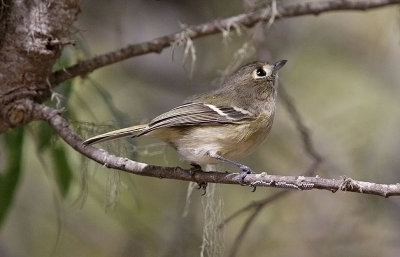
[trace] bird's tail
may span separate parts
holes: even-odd
[[[88,139],[83,142],[83,144],[89,145],[105,141],[126,137],[135,137],[140,136],[148,132],[146,130],[149,128],[148,124],[141,124],[143,125],[139,125],[121,129],[105,133]]]

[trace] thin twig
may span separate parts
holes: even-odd
[[[119,170],[138,175],[187,181],[192,181],[201,184],[209,183],[230,184],[240,185],[242,182],[239,176],[235,173],[208,172],[198,171],[194,173],[189,170],[178,167],[166,167],[151,165],[139,162],[133,161],[127,158],[115,156],[103,150],[90,146],[84,145],[82,140],[70,127],[67,121],[61,115],[59,111],[26,99],[25,103],[33,112],[33,118],[47,121],[56,131],[62,139],[77,151],[89,158],[101,164],[105,167]],[[338,190],[377,195],[387,197],[396,195],[400,195],[400,184],[380,184],[353,180],[352,178],[330,179],[315,177],[293,176],[284,176],[268,175],[264,173],[248,174],[244,180],[244,184],[254,187],[268,187],[294,189],[298,191],[316,189],[328,190],[335,193]]]
[[[309,130],[305,124],[301,116],[294,103],[293,98],[289,95],[284,86],[280,83],[279,91],[280,95],[279,95],[286,109],[292,118],[300,135],[302,139],[303,144],[303,148],[306,154],[308,154],[313,160],[313,165],[309,172],[314,172],[317,167],[313,167],[314,166],[318,166],[322,161],[322,157],[315,148]],[[312,173],[308,175],[314,175]]]
[[[252,214],[248,217],[241,229],[234,242],[230,252],[229,257],[234,257],[237,255],[239,247],[243,241],[243,239],[248,230],[255,219],[256,217],[260,212],[263,208],[262,206],[257,206],[254,210]]]
[[[238,210],[227,218],[225,219],[223,223],[219,224],[218,228],[221,228],[226,225],[235,218],[239,216],[241,214],[250,210],[256,209],[262,207],[279,199],[286,194],[292,191],[287,190],[283,190],[279,192],[260,200],[256,201],[253,202],[245,206]]]
[[[242,26],[247,27],[252,27],[259,22],[269,22],[272,12],[269,12],[269,7],[257,11],[241,14],[223,19],[218,19],[198,25],[189,26],[178,32],[164,36],[142,43],[129,45],[121,49],[97,56],[91,59],[80,62],[72,66],[56,71],[51,75],[49,81],[53,87],[64,81],[79,76],[83,76],[97,69],[129,58],[150,53],[160,53],[163,49],[171,46],[184,35],[188,39],[195,39],[209,35],[220,33],[224,31],[229,31],[232,26],[238,27]],[[277,11],[280,15],[275,17],[276,20],[299,16],[312,15],[318,15],[322,13],[337,11],[344,11],[365,10],[383,7],[390,5],[399,4],[400,0],[363,0],[355,1],[333,0],[327,0],[329,1],[303,2],[281,6],[277,6]]]

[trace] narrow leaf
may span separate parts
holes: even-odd
[[[60,145],[56,145],[51,151],[52,157],[53,157],[54,171],[55,178],[62,196],[65,197],[67,194],[69,190],[71,183],[73,175],[71,167],[68,160],[66,152],[64,147]]]
[[[21,173],[23,145],[24,133],[24,128],[15,128],[10,132],[6,133],[3,138],[5,139],[5,149],[8,150],[7,159],[7,163],[6,167],[4,171],[0,173],[0,226],[2,225],[10,208],[12,204]]]
[[[41,122],[39,125],[38,130],[37,137],[38,135],[38,142],[37,146],[40,153],[41,152],[51,146],[51,142],[55,135],[55,131],[46,123],[45,122]]]

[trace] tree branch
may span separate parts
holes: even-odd
[[[42,100],[50,96],[50,89],[48,83],[46,82],[54,64],[61,54],[64,45],[69,43],[68,37],[70,27],[75,20],[80,10],[80,0],[58,1],[38,0],[34,1],[26,0],[15,1],[5,0],[1,0],[0,11],[0,133],[7,131],[9,128],[25,124],[30,121],[29,112],[19,108],[17,100],[27,98],[38,100]]]
[[[180,42],[190,39],[194,39],[231,30],[232,26],[234,28],[238,26],[252,27],[257,23],[263,21],[268,21],[272,13],[268,7],[260,10],[223,19],[219,19],[202,24],[188,27],[178,32],[169,35],[163,36],[147,42],[129,45],[121,49],[97,56],[89,60],[83,61],[64,69],[54,72],[49,79],[52,87],[62,82],[77,76],[83,76],[99,68],[133,57],[151,53],[160,53],[163,49]],[[279,15],[275,19],[281,19],[299,16],[312,15],[318,15],[322,13],[337,11],[342,11],[365,10],[382,7],[390,5],[399,4],[400,0],[362,0],[358,1],[336,0],[322,1],[290,4],[277,7]]]
[[[32,109],[34,118],[47,121],[56,131],[62,139],[77,151],[89,158],[99,163],[108,168],[116,169],[137,175],[171,179],[196,182],[201,184],[208,183],[233,184],[240,184],[240,178],[234,173],[208,172],[199,171],[192,174],[187,170],[177,167],[165,167],[150,165],[130,160],[127,158],[115,156],[103,150],[90,146],[82,145],[83,140],[71,130],[67,121],[61,116],[60,111],[49,107],[26,100],[25,104]],[[400,184],[379,184],[354,180],[349,178],[337,179],[328,179],[317,177],[289,176],[285,176],[267,175],[265,172],[257,174],[249,174],[244,181],[245,184],[253,187],[270,187],[303,190],[320,189],[335,192],[338,190],[377,195],[387,197],[395,195],[400,195]]]

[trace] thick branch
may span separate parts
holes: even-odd
[[[192,174],[187,170],[177,167],[163,167],[151,165],[130,160],[129,159],[112,155],[105,151],[91,146],[86,146],[82,144],[82,139],[70,129],[68,122],[61,116],[59,111],[27,100],[26,104],[31,106],[35,118],[47,121],[53,127],[63,140],[80,153],[106,167],[120,170],[134,174],[144,176],[163,178],[195,182],[200,183],[240,184],[240,178],[233,173],[207,172],[196,172]],[[268,175],[264,173],[258,174],[250,174],[245,179],[245,184],[255,187],[267,187],[284,188],[300,190],[322,189],[334,192],[338,190],[377,195],[388,197],[394,195],[400,195],[400,184],[379,184],[348,179],[328,179],[317,177],[289,176],[282,176]]]
[[[202,24],[188,27],[176,33],[160,37],[147,42],[137,44],[129,45],[116,51],[110,52],[76,64],[65,69],[59,70],[53,73],[50,78],[50,82],[54,86],[66,80],[79,76],[85,75],[96,69],[133,57],[151,53],[159,53],[164,49],[176,43],[189,39],[194,39],[231,30],[232,27],[239,26],[251,27],[261,21],[266,21],[270,19],[271,13],[269,8],[265,8],[254,12],[234,16],[224,19],[219,19]],[[323,1],[291,4],[277,7],[279,15],[275,19],[281,19],[299,16],[310,15],[317,15],[321,13],[337,11],[364,10],[372,9],[400,3],[400,0],[365,0],[355,1],[333,0]]]
[[[0,7],[0,134],[11,127],[22,125],[30,121],[29,112],[19,107],[17,101],[26,98],[38,100],[46,98],[50,95],[49,87],[47,79],[55,62],[59,57],[62,49],[64,45],[70,42],[68,38],[70,26],[75,20],[80,9],[78,0],[58,1],[38,0],[2,1]]]

